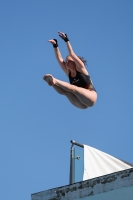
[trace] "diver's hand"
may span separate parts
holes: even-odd
[[[52,39],[47,41],[49,42],[54,45],[52,46],[55,48],[59,47],[58,46],[58,43],[56,39]]]
[[[59,36],[66,42],[70,40],[68,39],[67,34],[66,34],[62,32],[58,31]]]

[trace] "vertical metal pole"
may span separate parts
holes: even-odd
[[[70,184],[72,184],[74,183],[74,149],[73,142],[70,150],[70,182],[69,180]]]
[[[73,140],[70,141],[72,144],[70,151],[70,174],[69,183],[72,184],[73,184],[75,179],[74,174],[75,174],[74,171],[74,162],[75,164],[74,159],[75,161],[74,154],[74,145],[76,145],[82,148],[84,148],[84,145],[76,142]]]

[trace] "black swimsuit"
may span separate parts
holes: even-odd
[[[76,70],[76,76],[74,77],[71,76],[71,71],[69,74],[69,78],[70,84],[80,87],[85,88],[87,89],[96,91],[94,87],[91,79],[89,75],[86,75]]]

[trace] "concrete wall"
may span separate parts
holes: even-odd
[[[54,188],[49,190],[36,193],[31,195],[31,200],[80,200],[78,199],[85,200],[133,200],[133,168],[129,169],[99,177],[92,179],[84,181],[61,187]]]
[[[123,187],[119,189],[117,189],[110,191],[102,193],[101,193],[94,195],[78,199],[74,199],[77,200],[133,200],[133,186],[129,186],[127,187]]]

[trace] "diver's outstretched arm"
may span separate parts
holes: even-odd
[[[85,67],[83,62],[81,60],[74,52],[71,45],[69,40],[66,34],[62,32],[58,32],[59,35],[66,43],[67,48],[70,56],[72,57],[76,64],[76,68],[77,70],[82,72],[86,74],[87,73],[88,75],[88,73]]]
[[[53,44],[55,56],[59,64],[65,73],[68,75],[68,71],[66,67],[65,63],[61,55],[61,53],[58,47],[58,44],[56,39],[52,39],[47,41],[50,42],[52,44]]]

